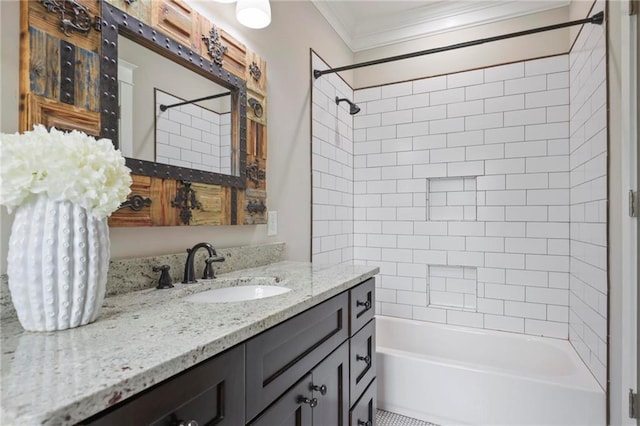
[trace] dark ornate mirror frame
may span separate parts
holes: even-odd
[[[118,147],[118,34],[124,35],[132,40],[217,83],[229,88],[232,98],[232,104],[237,106],[237,123],[231,127],[237,129],[237,136],[239,159],[233,158],[232,170],[238,167],[239,176],[228,175],[157,163],[149,161],[126,158],[126,164],[134,174],[163,178],[228,186],[234,188],[246,188],[246,106],[247,100],[245,80],[225,70],[219,65],[201,56],[188,47],[183,45],[162,33],[103,0],[101,4],[102,20],[100,62],[101,96],[100,103],[101,125],[101,136],[111,139]]]

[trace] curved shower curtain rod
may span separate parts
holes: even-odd
[[[553,30],[588,23],[600,25],[604,22],[604,12],[601,11],[589,18],[578,20],[517,32],[465,42],[437,48],[429,49],[411,53],[374,60],[323,70],[314,69],[313,74],[316,79],[325,74],[334,73],[364,67],[400,60],[436,53],[467,47],[479,45],[485,43]]]

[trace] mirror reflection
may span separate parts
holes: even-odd
[[[232,98],[230,90],[190,70],[119,34],[118,39],[118,70],[120,110],[119,131],[120,148],[124,156],[132,158],[228,175],[237,175],[238,168],[233,162],[236,146],[232,137]]]

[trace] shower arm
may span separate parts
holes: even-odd
[[[314,69],[313,74],[316,79],[325,74],[334,73],[359,68],[386,63],[394,61],[412,58],[461,48],[474,46],[486,43],[527,35],[588,23],[600,25],[604,22],[604,12],[601,11],[588,18],[557,24],[491,37],[435,48],[374,60],[333,68],[322,70]]]

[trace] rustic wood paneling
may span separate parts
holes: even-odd
[[[185,2],[181,0],[160,0],[152,2],[152,23],[151,25],[159,29],[186,46],[191,47],[191,39],[196,29],[196,15],[192,8]]]
[[[98,112],[93,112],[51,99],[29,94],[29,101],[27,111],[27,128],[31,129],[36,124],[42,124],[48,127],[55,127],[59,129],[70,130],[79,130],[91,135],[100,136],[100,116]]]
[[[196,191],[198,201],[201,205],[201,209],[196,209],[192,211],[193,216],[190,225],[220,225],[227,224],[225,221],[223,205],[226,201],[224,197],[224,191],[223,186],[194,183],[190,186]]]
[[[124,0],[107,0],[107,2],[124,11],[131,16],[143,22],[147,23],[151,22],[151,10],[154,0],[137,0],[132,2],[128,2]]]
[[[245,78],[246,56],[247,50],[245,45],[241,43],[223,30],[220,30],[220,35],[223,46],[224,44],[228,48],[223,61],[223,68],[232,73],[244,79]]]
[[[253,157],[266,160],[267,156],[267,128],[262,124],[248,120],[247,141],[247,154]]]
[[[29,67],[30,92],[40,96],[52,99],[59,99],[60,89],[60,63],[59,59],[60,39],[34,27],[29,27],[30,53],[31,51]]]
[[[135,211],[128,207],[120,209],[113,213],[109,219],[109,226],[117,227],[132,226],[152,226],[151,214],[152,206],[154,206],[154,201],[157,205],[157,200],[153,200],[151,192],[151,177],[138,175],[132,175],[133,182],[131,186],[131,192],[128,196],[138,195],[144,198],[150,198],[152,202],[150,206],[144,206],[140,211]]]
[[[100,106],[99,104],[100,86],[99,75],[100,77],[99,55],[95,52],[80,48],[76,48],[75,55],[75,106],[92,111],[99,111]]]
[[[166,179],[152,178],[151,185],[151,192],[154,202],[151,209],[152,215],[152,223],[156,226],[177,226],[182,224],[180,220],[180,209],[173,207],[171,203],[176,197],[178,188],[181,184],[179,181]],[[155,200],[160,200],[156,205]]]
[[[100,33],[93,28],[86,34],[71,32],[68,37],[60,29],[60,15],[49,11],[39,2],[34,0],[21,0],[28,4],[29,25],[37,28],[58,38],[63,38],[77,46],[92,51],[97,51],[100,40]],[[87,0],[78,2],[87,8],[91,17],[100,16],[100,1]]]

